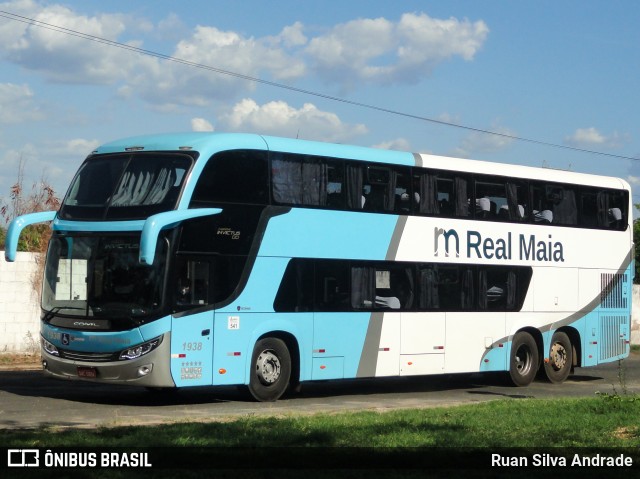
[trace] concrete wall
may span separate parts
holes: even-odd
[[[33,352],[39,349],[39,299],[34,290],[34,281],[38,275],[37,254],[33,253],[18,253],[15,263],[9,263],[0,257],[0,352]],[[640,285],[633,285],[633,313],[631,339],[632,344],[640,344]]]
[[[39,319],[40,315],[39,298],[34,289],[34,283],[37,279],[38,274],[37,253],[31,253],[19,252],[15,262],[11,263],[5,261],[3,257],[0,257],[0,352],[32,352],[39,351],[40,330]],[[0,255],[5,256],[2,251]]]

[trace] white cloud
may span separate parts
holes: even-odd
[[[334,113],[319,110],[316,106],[310,103],[304,104],[299,110],[282,101],[273,101],[260,106],[253,99],[244,99],[235,105],[230,111],[219,118],[219,124],[228,130],[237,131],[251,131],[267,134],[325,141],[341,142],[366,133],[368,128],[361,124],[346,124]]]
[[[131,68],[131,64],[136,60],[131,54],[120,49],[59,32],[52,29],[29,25],[11,20],[3,20],[0,24],[0,54],[10,61],[28,69],[42,72],[50,80],[68,83],[91,83],[106,84],[122,78],[124,73]],[[27,0],[1,4],[3,10],[8,10],[44,23],[110,40],[117,41],[131,21],[127,16],[118,14],[102,14],[94,16],[79,15],[69,8],[58,4],[44,6]]]
[[[383,84],[416,82],[430,73],[439,62],[455,57],[460,57],[467,61],[472,60],[483,44],[489,32],[487,25],[482,21],[473,22],[451,18],[445,20],[432,18],[425,14],[406,13],[395,23],[384,18],[355,20],[336,26],[326,34],[312,39],[306,50],[318,75],[326,80],[340,83],[347,86],[360,82],[371,82]]]
[[[640,177],[638,176],[634,176],[631,175],[627,176],[627,181],[633,186],[640,186]]]
[[[38,3],[32,0],[14,0],[0,4],[2,9],[43,22],[134,47],[143,47],[145,38],[171,32],[176,45],[170,56],[189,62],[192,66],[140,54],[49,29],[0,18],[0,57],[24,68],[40,72],[47,80],[75,84],[113,84],[119,94],[125,98],[139,97],[154,108],[169,112],[183,106],[207,106],[216,100],[228,101],[253,90],[257,86],[245,77],[251,77],[282,82],[291,82],[310,74],[345,88],[362,83],[384,84],[417,82],[429,74],[439,63],[452,58],[472,60],[485,42],[489,29],[483,21],[433,18],[423,13],[406,13],[397,21],[380,18],[358,19],[334,26],[325,33],[311,36],[300,21],[286,26],[274,35],[255,37],[209,25],[198,25],[189,32],[178,16],[172,14],[154,24],[131,14],[82,14],[63,4]]]
[[[86,139],[78,138],[69,140],[55,142],[49,145],[48,149],[52,154],[70,157],[76,160],[79,158],[83,160],[87,156],[101,144],[101,141],[94,139],[90,140]]]
[[[595,148],[595,147],[611,149],[620,147],[626,140],[625,136],[615,132],[609,136],[602,133],[594,127],[590,127],[588,128],[579,128],[571,135],[564,138],[565,144],[575,147],[582,148]]]
[[[0,83],[0,124],[13,124],[41,120],[45,117],[34,102],[34,95],[30,88],[26,85],[18,85],[10,83]]]
[[[193,64],[208,66],[234,73],[232,75],[203,68],[192,68],[180,63],[163,61],[149,58],[147,64],[137,68],[128,79],[128,84],[121,90],[121,94],[130,95],[136,93],[155,107],[166,110],[174,109],[181,105],[206,106],[216,99],[226,101],[230,98],[254,89],[256,84],[246,79],[239,79],[238,76],[258,78],[268,75],[277,80],[290,80],[302,76],[305,72],[305,66],[302,61],[289,54],[279,45],[284,42],[289,44],[302,41],[293,30],[280,37],[267,37],[261,38],[245,37],[233,31],[223,31],[211,26],[197,26],[190,37],[182,40],[177,45],[172,56]]]
[[[214,132],[214,126],[209,122],[205,119],[201,118],[193,118],[191,121],[191,125],[192,131],[199,132]]]
[[[295,22],[293,25],[284,27],[280,34],[273,38],[273,44],[281,44],[288,48],[301,46],[306,44],[308,40],[303,32],[304,28],[303,24],[300,22]]]
[[[376,148],[389,150],[408,151],[412,151],[410,143],[407,139],[403,138],[397,138],[389,141],[382,142],[373,146],[373,148]]]
[[[493,153],[505,149],[513,143],[516,134],[508,128],[500,126],[494,126],[489,130],[497,134],[474,132],[468,135],[462,142],[461,146],[455,149],[453,154],[460,157],[467,158],[479,153]]]

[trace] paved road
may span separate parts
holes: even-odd
[[[86,427],[160,423],[165,422],[210,420],[251,415],[285,415],[289,414],[354,410],[385,410],[397,408],[428,407],[474,403],[500,398],[545,398],[594,396],[597,391],[609,393],[622,392],[624,383],[629,393],[640,393],[640,355],[634,355],[622,363],[622,368],[615,363],[594,368],[580,369],[563,384],[555,385],[539,381],[526,388],[506,387],[498,377],[477,374],[367,380],[333,381],[304,385],[300,394],[271,403],[258,403],[250,401],[248,393],[238,388],[209,388],[187,389],[171,392],[151,392],[138,388],[59,380],[46,377],[39,371],[0,371],[0,429],[12,428],[34,428],[43,426],[74,427]],[[627,377],[622,383],[618,377],[621,369]]]

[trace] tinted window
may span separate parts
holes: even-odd
[[[252,204],[265,204],[269,203],[268,192],[268,165],[265,152],[255,151],[236,150],[219,153],[210,158],[199,178],[193,195],[192,203],[229,203]]]
[[[192,158],[186,155],[181,155],[154,153],[138,153],[131,155],[113,155],[92,157],[84,163],[74,179],[62,205],[61,217],[68,219],[138,219],[175,208],[186,174],[192,165]]]
[[[483,311],[500,310],[517,311],[521,309],[529,287],[532,271],[531,267],[513,267],[410,263],[400,262],[292,259],[287,267],[274,303],[275,311],[373,311],[377,310],[422,311]],[[315,293],[315,302],[311,300]]]

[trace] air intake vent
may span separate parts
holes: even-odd
[[[106,362],[117,361],[120,353],[99,353],[79,352],[59,349],[59,353],[61,358],[77,361],[92,362]]]
[[[616,357],[626,353],[626,344],[624,332],[628,329],[628,315],[600,315],[600,322],[601,327],[600,336],[600,360],[604,360]]]
[[[601,274],[601,307],[609,309],[628,309],[628,298],[626,292],[627,288],[628,276],[626,273],[614,273],[612,274]]]

